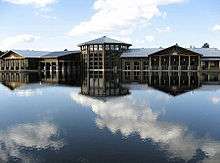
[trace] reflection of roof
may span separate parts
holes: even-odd
[[[163,87],[161,86],[153,86],[151,87],[155,89],[163,92],[173,96],[178,96],[186,93],[191,91],[199,89],[201,87],[187,87],[189,88],[185,87],[181,87],[183,88],[176,86],[169,86],[171,87],[167,86],[168,87],[164,86]]]
[[[94,40],[92,40],[78,45],[81,46],[86,45],[101,44],[124,44],[132,46],[131,45],[131,44],[126,43],[113,39],[112,39],[108,37],[105,36]]]
[[[142,48],[138,49],[130,49],[124,52],[121,56],[122,58],[125,57],[146,57],[151,54],[155,53],[163,49],[161,48]]]
[[[79,51],[58,51],[56,52],[50,52],[50,53],[43,56],[42,55],[43,58],[52,57],[60,57],[65,56],[71,54],[78,54],[81,52]]]

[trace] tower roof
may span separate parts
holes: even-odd
[[[101,44],[122,44],[126,45],[131,46],[131,44],[120,41],[113,39],[110,38],[106,36],[103,36],[103,37],[93,40],[79,44],[78,46],[88,45]]]

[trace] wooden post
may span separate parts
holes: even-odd
[[[191,56],[189,56],[188,59],[188,70],[191,70]]]
[[[181,56],[179,54],[179,62],[178,69],[180,72],[181,68]]]
[[[171,70],[171,56],[169,54],[169,63],[168,70]]]
[[[219,62],[219,71],[220,69],[220,60]]]
[[[212,69],[211,68],[211,65],[209,60],[208,62],[208,70]]]
[[[159,56],[159,70],[162,70],[161,60],[161,56]]]

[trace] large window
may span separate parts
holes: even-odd
[[[140,70],[140,63],[136,61],[134,63],[134,70]]]
[[[130,70],[130,62],[125,62],[125,70]]]
[[[93,51],[93,45],[90,45],[90,51]]]

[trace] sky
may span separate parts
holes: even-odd
[[[189,47],[191,46],[200,47],[207,41],[211,47],[220,48],[220,0],[0,0],[0,50],[20,49],[39,50],[48,50],[52,51],[68,49],[69,50],[78,50],[77,44],[104,36],[109,37],[133,44],[132,48],[168,47],[177,43],[183,47]]]

